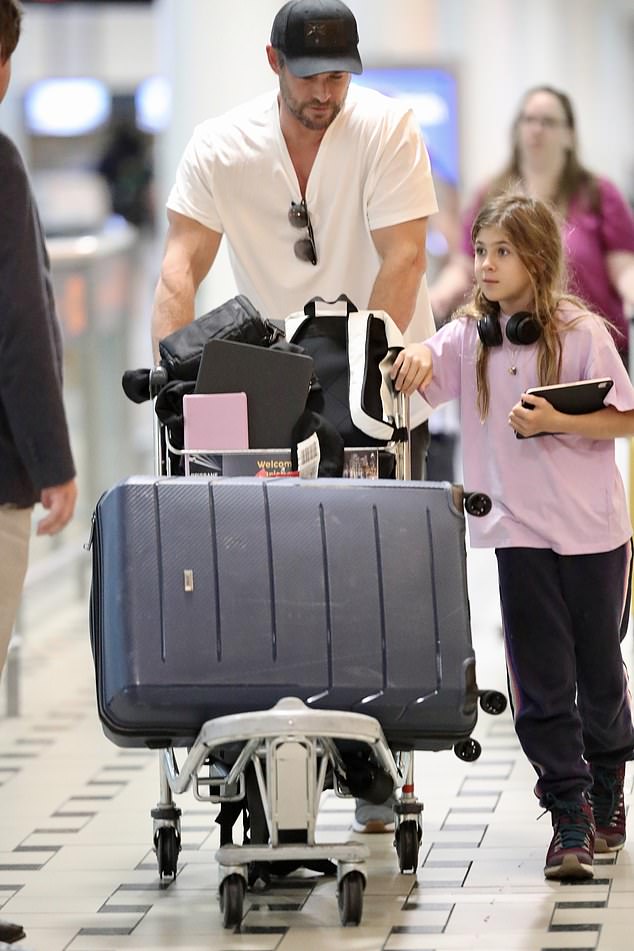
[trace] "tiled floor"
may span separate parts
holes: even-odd
[[[541,872],[551,826],[532,796],[533,776],[518,748],[509,714],[496,718],[481,715],[475,734],[484,747],[478,762],[463,764],[450,752],[416,754],[416,779],[425,804],[421,865],[416,876],[399,874],[390,836],[367,837],[372,851],[361,927],[340,928],[333,880],[301,877],[279,881],[269,892],[248,896],[241,929],[223,931],[217,896],[217,830],[211,809],[188,794],[177,799],[183,811],[183,850],[176,879],[160,882],[151,845],[152,828],[149,812],[158,797],[157,755],[147,751],[118,749],[103,736],[96,712],[85,600],[65,597],[63,586],[52,602],[27,604],[27,637],[24,649],[22,716],[0,722],[0,916],[23,923],[28,938],[17,947],[39,951],[159,951],[166,948],[187,951],[348,949],[352,951],[459,951],[540,951],[544,949],[630,951],[634,918],[634,850],[596,860],[594,882],[580,885],[546,883]],[[486,553],[469,556],[473,625],[481,686],[504,688],[501,642],[498,630],[493,562]],[[321,814],[321,837],[342,841],[348,837],[352,803],[326,795]],[[627,791],[631,802],[633,773],[627,770]],[[628,636],[625,656],[632,655]]]

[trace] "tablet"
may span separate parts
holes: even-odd
[[[292,444],[292,429],[305,408],[313,369],[313,360],[309,355],[273,348],[269,348],[220,339],[212,339],[205,345],[195,387],[195,394],[243,392],[247,399],[249,448],[289,448]]]
[[[572,415],[586,414],[603,408],[605,398],[613,385],[613,380],[609,378],[596,378],[592,379],[526,389],[527,393],[545,398],[560,412]],[[535,436],[544,435],[553,435],[553,433],[536,433]],[[516,432],[516,438],[533,438],[523,436]],[[523,404],[527,407],[531,404]]]

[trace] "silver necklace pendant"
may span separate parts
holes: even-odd
[[[508,368],[508,373],[511,375],[515,376],[517,373],[517,368],[516,366],[512,366]]]

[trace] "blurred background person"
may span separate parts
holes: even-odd
[[[473,284],[472,252],[470,233],[477,212],[485,201],[512,186],[532,197],[546,201],[555,207],[561,219],[568,271],[569,291],[579,296],[611,323],[616,344],[622,358],[628,366],[628,315],[634,312],[634,217],[628,203],[611,181],[590,171],[582,165],[578,157],[575,115],[569,97],[552,86],[535,86],[525,93],[512,126],[512,152],[506,167],[476,192],[463,217],[463,230],[460,250],[451,257],[429,289],[436,322],[442,323],[465,298]]]
[[[106,181],[110,193],[112,212],[119,215],[137,228],[150,228],[154,222],[154,214],[152,188],[153,176],[150,138],[137,128],[133,120],[122,120],[114,125],[104,151],[97,165],[97,171]]]

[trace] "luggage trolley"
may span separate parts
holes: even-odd
[[[181,488],[208,495],[223,485],[245,483],[249,493],[264,491],[273,507],[285,499],[319,494],[319,483],[330,483],[328,504],[337,508],[332,524],[345,522],[345,496],[362,497],[363,491],[349,480],[247,479],[171,479],[171,461],[185,452],[170,445],[169,434],[154,412],[155,478],[125,480],[102,498],[95,513],[93,557],[94,569],[91,616],[99,709],[105,733],[119,745],[159,747],[160,799],[152,811],[154,847],[160,876],[175,876],[181,847],[180,811],[173,798],[192,787],[196,799],[220,804],[243,801],[247,788],[247,770],[257,785],[269,834],[268,844],[221,845],[216,854],[220,870],[219,897],[225,927],[234,927],[241,921],[250,863],[328,859],[337,862],[337,893],[341,924],[354,925],[361,923],[368,847],[358,842],[319,844],[315,841],[320,794],[330,784],[338,796],[352,795],[345,751],[363,749],[369,763],[401,793],[396,803],[394,842],[401,872],[416,872],[422,832],[422,804],[414,794],[413,750],[453,748],[463,760],[477,759],[481,746],[472,738],[478,699],[485,712],[501,713],[507,702],[501,693],[477,690],[469,633],[467,659],[445,664],[456,668],[450,692],[458,712],[458,729],[441,727],[432,736],[417,737],[416,704],[435,706],[437,690],[434,679],[445,663],[438,657],[431,686],[415,703],[408,702],[389,727],[372,714],[383,691],[365,697],[367,714],[346,710],[345,693],[340,707],[320,709],[321,696],[296,697],[280,687],[273,707],[260,709],[255,696],[252,710],[192,720],[194,714],[170,727],[164,727],[170,684],[137,698],[144,658],[136,656],[133,630],[121,631],[124,593],[106,595],[106,571],[122,560],[123,540],[104,542],[105,523],[117,517],[124,526],[130,525],[125,497],[141,494],[143,519],[150,520],[156,515],[156,494]],[[400,498],[395,510],[404,531],[409,530],[409,500],[425,490],[422,483],[408,483],[408,444],[395,447],[398,484],[381,480],[369,491]],[[446,484],[429,484],[429,493],[454,523],[464,522],[464,505],[471,514],[487,514],[489,499]],[[113,648],[99,626],[99,616],[110,612],[123,650],[132,655],[128,680],[121,679],[121,663],[107,657]],[[458,531],[454,540],[457,583],[466,594],[464,539]],[[468,629],[468,602],[455,605],[450,590],[444,616],[461,616],[462,634]],[[389,614],[399,603],[387,585],[380,598],[381,624],[390,623]],[[151,371],[151,392],[154,397],[168,379],[164,367]],[[437,618],[444,612],[439,593],[425,606]],[[194,589],[194,574],[180,568],[184,592]],[[400,397],[397,412],[407,432],[407,401]],[[149,728],[136,726],[154,702],[158,713],[150,709]],[[428,584],[435,584],[434,565],[430,562]],[[344,567],[334,567],[334,582],[345,573]],[[189,748],[180,766],[176,749]],[[137,557],[144,544],[150,552],[150,541],[136,543]],[[373,561],[361,545],[359,559]],[[130,597],[143,600],[131,582]],[[389,532],[382,544],[396,545]],[[201,710],[210,699],[195,698]],[[433,515],[428,508],[425,518],[432,528]],[[127,527],[119,534],[133,534]],[[301,611],[301,597],[294,606]]]
[[[194,781],[194,797],[216,803],[243,800],[245,793],[245,767],[253,763],[270,838],[269,845],[222,846],[215,855],[220,867],[219,893],[224,925],[228,928],[241,922],[250,862],[321,859],[337,861],[337,897],[342,925],[359,925],[362,915],[368,847],[358,842],[315,844],[318,805],[330,771],[336,795],[351,796],[345,784],[346,768],[335,742],[339,739],[366,745],[395,786],[405,790],[395,810],[395,843],[401,871],[416,871],[422,831],[422,805],[414,795],[413,756],[392,755],[377,719],[362,714],[310,709],[298,698],[284,697],[271,710],[220,717],[205,723],[180,769],[173,748],[163,750],[160,759],[160,800],[152,811],[154,847],[160,875],[175,875],[180,847],[180,811],[174,804],[174,794],[184,793]],[[173,460],[189,455],[228,455],[217,450],[180,450],[171,444],[167,429],[154,413],[154,463],[156,476],[173,476]],[[395,478],[410,480],[409,443],[401,438],[386,449],[394,455]],[[397,393],[395,427],[401,432],[409,432],[408,399]],[[231,766],[212,761],[215,749],[241,748]],[[167,381],[166,370],[157,366],[150,375],[150,390],[154,396]],[[290,829],[305,836],[305,842],[289,842],[286,833]]]

